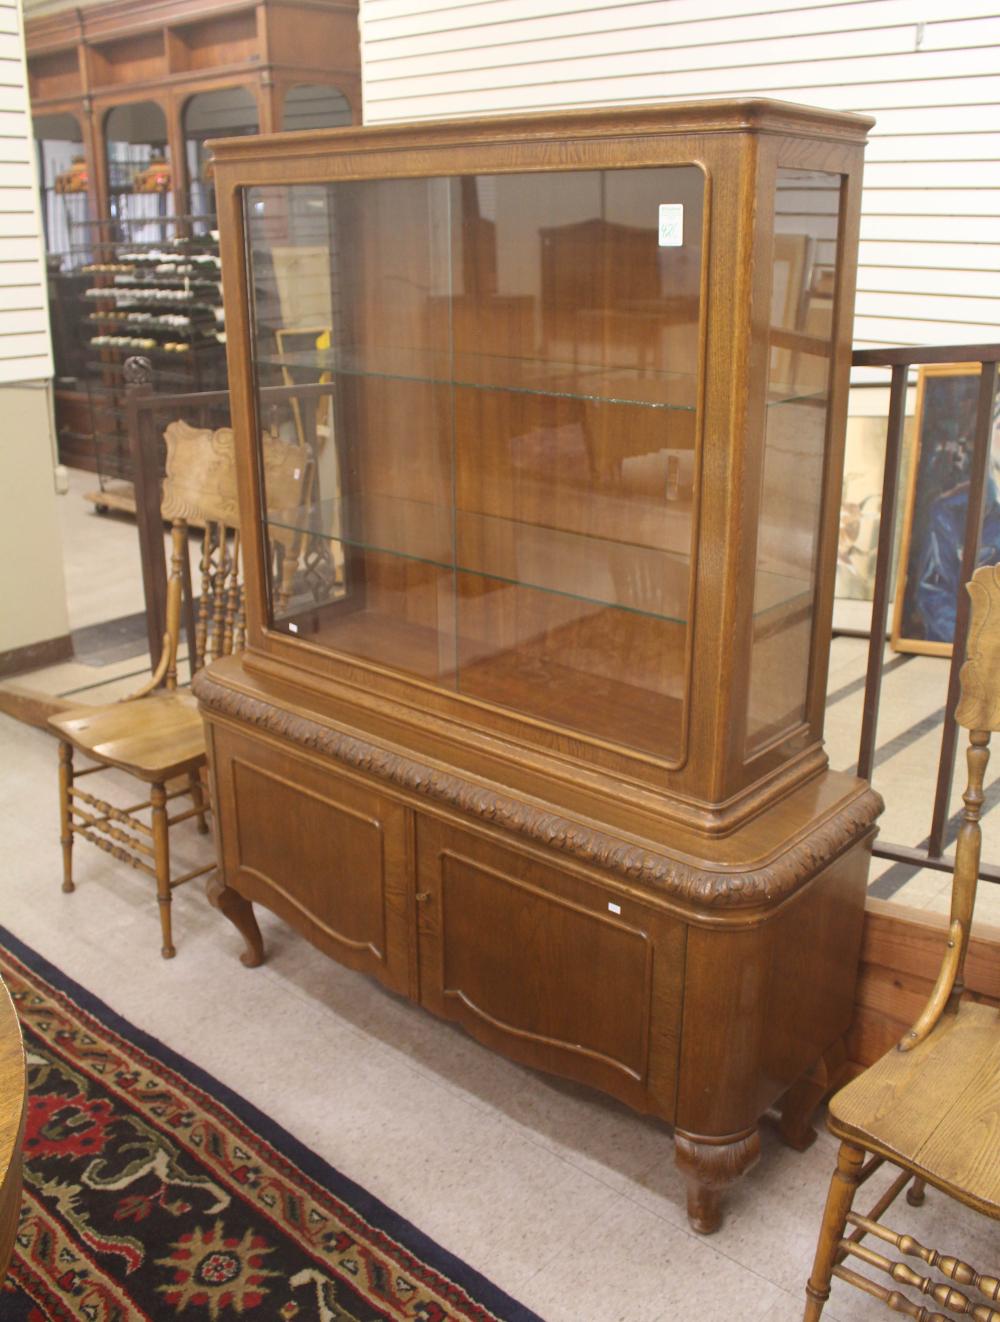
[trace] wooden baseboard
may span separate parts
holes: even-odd
[[[929,914],[890,902],[869,899],[866,911],[861,967],[855,1001],[855,1017],[847,1036],[847,1050],[849,1061],[864,1068],[872,1064],[896,1044],[922,1012],[936,979],[945,950],[948,925],[948,915]],[[1000,1006],[1000,928],[977,924],[969,947],[964,978],[970,996]]]
[[[73,646],[71,636],[67,634],[59,637],[0,652],[0,678],[24,673],[72,659],[73,655]]]

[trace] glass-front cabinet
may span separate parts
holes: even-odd
[[[426,131],[418,169],[366,134],[372,153],[359,156],[356,133],[328,134],[322,153],[287,138],[281,151],[221,145],[218,167],[240,183],[232,188],[229,275],[245,313],[247,354],[232,365],[249,378],[247,433],[257,438],[253,498],[263,591],[254,646],[280,655],[281,638],[299,641],[299,664],[367,666],[372,684],[447,716],[618,769],[709,803],[730,799],[789,760],[817,759],[825,662],[853,268],[859,134],[850,117],[786,112],[784,140],[754,106],[735,115],[719,110],[720,131],[698,131],[706,111],[628,116],[632,137],[529,136],[504,153],[478,128]],[[303,447],[301,480],[269,485],[266,457],[275,441]]]
[[[263,903],[336,960],[367,973],[520,1062],[592,1085],[671,1123],[695,1229],[717,1228],[722,1188],[756,1160],[760,1114],[779,1103],[786,1139],[807,1143],[810,1107],[842,1061],[853,1005],[871,838],[881,801],[863,781],[828,768],[821,737],[838,529],[865,119],[773,102],[720,102],[232,139],[215,147],[247,621],[247,650],[200,671],[193,684],[208,726],[221,863],[212,898],[247,941],[246,963],[263,958],[253,905]]]

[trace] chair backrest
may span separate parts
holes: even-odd
[[[978,884],[982,835],[979,818],[984,800],[984,783],[991,733],[1000,729],[1000,565],[987,565],[978,569],[966,587],[971,600],[966,659],[960,673],[961,692],[955,715],[956,722],[970,731],[967,753],[968,781],[963,797],[963,818],[958,832],[952,890],[948,945],[935,986],[925,1011],[898,1045],[904,1052],[924,1040],[945,1011],[956,1011],[964,991],[964,969]]]
[[[964,809],[956,845],[956,863],[953,883],[952,918],[962,921],[962,966],[968,942],[978,882],[982,837],[980,815],[984,799],[984,783],[991,733],[1000,729],[1000,565],[986,565],[977,570],[966,587],[971,601],[965,661],[960,672],[961,693],[955,714],[956,722],[970,731],[967,751],[968,783],[963,797]],[[957,981],[961,985],[961,966]]]
[[[185,563],[176,551],[178,527],[195,526],[204,529],[199,567],[200,576],[191,673],[213,660],[241,649],[245,639],[245,615],[240,552],[240,535],[233,429],[196,428],[177,419],[164,430],[167,454],[161,501],[161,514],[174,525],[174,554],[168,598],[168,633],[171,595],[176,574],[183,583]],[[264,477],[268,509],[298,507],[309,487],[312,461],[309,450],[268,432],[263,439]],[[290,592],[299,556],[302,535],[272,528],[270,540],[281,560],[281,593]],[[178,632],[181,606],[177,604]]]
[[[1000,730],[1000,564],[984,566],[977,570],[967,587],[971,601],[966,660],[960,673],[961,695],[955,714],[956,722],[971,731],[994,732]]]

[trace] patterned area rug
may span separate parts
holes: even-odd
[[[539,1322],[535,1315],[448,1253],[201,1070],[133,1027],[0,928],[0,971],[15,1001],[25,1038],[30,1083],[23,1208],[12,1267],[0,1293],[0,1317],[6,1322],[43,1322],[47,1319],[118,1322],[174,1317],[249,1322],[379,1322],[391,1319]]]

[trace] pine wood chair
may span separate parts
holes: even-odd
[[[49,718],[58,739],[63,891],[73,892],[72,854],[75,837],[88,840],[115,858],[153,877],[159,905],[164,959],[175,955],[171,919],[172,890],[215,869],[215,859],[173,878],[170,871],[169,829],[194,817],[201,832],[209,831],[201,775],[206,762],[204,728],[193,696],[179,689],[177,663],[190,524],[204,527],[192,673],[208,662],[243,647],[244,620],[232,431],[227,428],[213,432],[176,421],[166,427],[167,458],[160,511],[171,523],[171,568],[168,583],[165,632],[159,664],[149,681],[122,702],[77,709]],[[300,499],[308,475],[306,451],[273,438],[264,439],[267,492],[290,506]],[[148,785],[148,797],[120,808],[80,788],[77,782],[84,776],[113,767]],[[285,574],[290,585],[295,569],[294,547],[285,553]],[[191,806],[171,815],[169,804],[190,797]],[[74,752],[82,753],[92,765],[74,769]]]
[[[911,1206],[922,1203],[926,1184],[994,1220],[1000,1220],[1000,1149],[996,1143],[1000,1073],[1000,1011],[962,998],[964,968],[978,879],[981,839],[980,816],[990,733],[1000,729],[1000,564],[979,569],[968,586],[972,602],[967,660],[961,672],[962,692],[955,719],[970,732],[964,817],[958,838],[947,946],[939,974],[926,1008],[898,1046],[835,1096],[830,1105],[829,1128],[842,1142],[829,1192],[807,1296],[804,1322],[818,1322],[835,1276],[881,1301],[891,1310],[925,1322],[948,1322],[945,1315],[913,1301],[899,1286],[911,1288],[954,1315],[972,1317],[977,1322],[1000,1322],[1000,1280],[885,1225],[881,1218],[904,1188]],[[886,1161],[900,1173],[866,1216],[851,1210],[858,1187]],[[901,1253],[963,1287],[961,1291],[863,1244],[868,1235],[894,1247]],[[889,1276],[891,1289],[845,1264],[849,1259]]]

